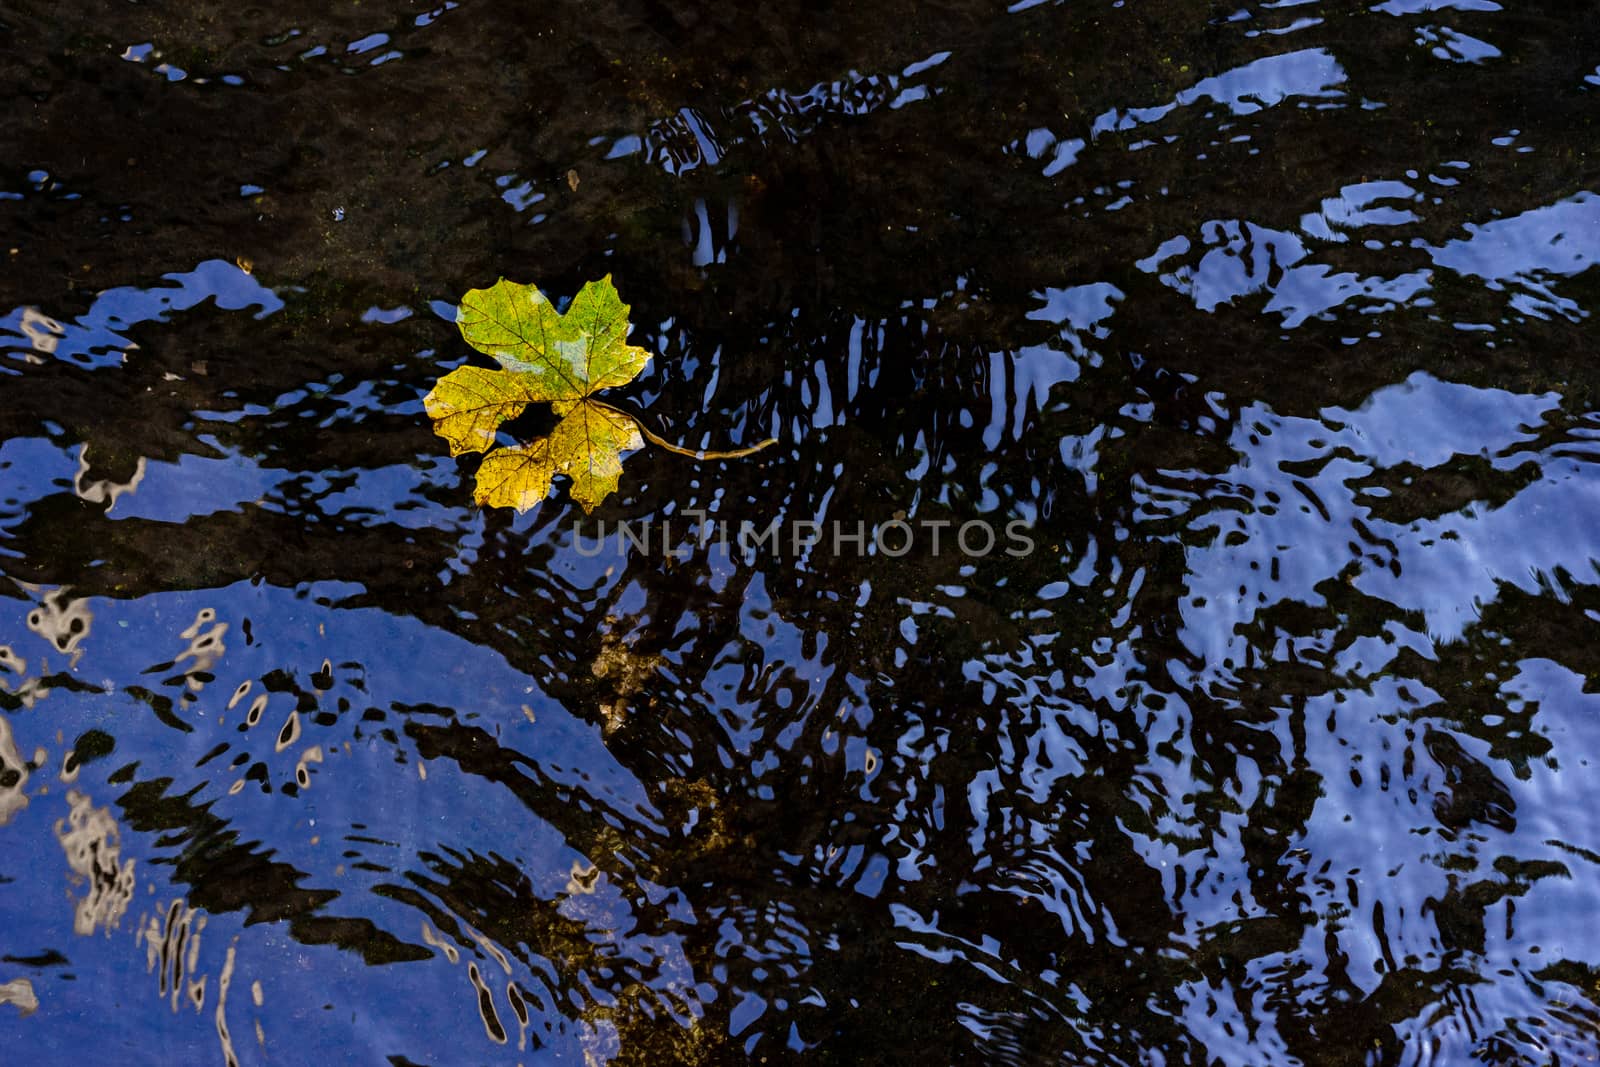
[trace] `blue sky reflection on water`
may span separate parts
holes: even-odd
[[[499,657],[424,626],[377,611],[339,610],[332,605],[355,590],[312,585],[293,591],[248,585],[210,591],[147,597],[130,604],[88,601],[93,628],[72,673],[106,692],[49,694],[53,723],[66,736],[101,728],[120,738],[111,763],[193,768],[170,779],[163,792],[227,822],[230,835],[297,872],[301,890],[330,894],[327,912],[372,920],[418,946],[425,918],[377,890],[420,854],[439,850],[506,855],[547,899],[570,897],[574,871],[590,866],[550,825],[525,813],[513,834],[504,819],[508,799],[503,788],[375,736],[382,727],[306,726],[292,747],[272,744],[295,701],[276,693],[248,734],[241,725],[251,694],[231,711],[226,707],[237,685],[278,671],[310,676],[326,661],[336,665],[326,700],[351,699],[350,719],[373,707],[392,717],[394,707],[453,702],[468,677],[477,696],[468,720],[525,752],[554,789],[593,804],[623,824],[659,833],[658,819],[631,776],[608,756],[595,727],[575,720]],[[324,1021],[319,1005],[296,995],[351,982],[364,968],[345,954],[297,945],[258,926],[262,915],[213,912],[202,937],[204,972],[215,985],[227,944],[244,945],[235,984],[259,982],[272,993],[262,1008],[234,989],[234,1034],[253,1043],[249,1019],[258,1017],[284,1049],[312,1047],[333,1055],[349,1045],[342,1020]],[[92,1005],[116,988],[156,983],[129,937],[184,887],[171,885],[170,864],[185,851],[186,835],[151,841],[123,830],[121,859],[134,861],[139,878],[121,929],[74,940],[95,951],[73,956],[66,1000],[44,987],[41,1013],[61,1028],[96,1023]],[[143,745],[131,723],[151,718],[151,708],[117,689],[112,679],[146,676],[152,660],[182,651],[177,631],[208,608],[222,625],[228,669],[203,685],[186,683],[198,698],[177,716],[189,731],[159,730]],[[383,995],[356,1020],[373,1038],[449,1056],[458,1000],[437,997],[438,988],[467,980],[441,958],[436,968],[392,967]],[[7,928],[28,929],[40,949],[71,937],[71,912],[55,905],[67,867],[58,851],[40,856],[60,877],[21,879],[28,892],[5,897]],[[194,1056],[216,1038],[185,1031],[162,1012],[142,1012],[139,1026],[114,1038],[125,1051],[189,1039]],[[580,891],[571,910],[613,932],[628,928],[627,902],[607,895],[603,884]],[[209,749],[246,734],[265,777],[199,770]],[[618,950],[668,973],[683,970],[668,940],[645,937]],[[307,750],[322,755],[308,766],[310,783],[288,804],[277,796]],[[104,807],[119,790],[80,786],[91,802]],[[58,789],[29,805],[41,809],[66,806]],[[431,686],[414,684],[422,662],[433,663]],[[383,869],[356,870],[347,857],[359,856]],[[50,767],[63,756],[58,745],[46,750]],[[60,920],[35,925],[29,917],[47,913]],[[557,1014],[541,1021],[559,1031],[563,1022]]]

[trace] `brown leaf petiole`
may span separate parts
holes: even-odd
[[[651,431],[637,418],[610,405],[591,399],[589,403],[632,419],[644,437],[652,443],[668,451],[691,458],[704,461],[711,460],[722,460],[742,458],[756,453],[776,443],[778,438],[768,438],[752,446],[740,449],[720,451],[688,449],[668,441]]]

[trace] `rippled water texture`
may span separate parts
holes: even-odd
[[[873,4],[494,3],[74,4],[10,0],[0,18],[0,1061],[26,1063],[1307,1065],[1580,1065],[1600,1051],[1600,467],[1594,313],[1600,302],[1600,22],[1592,5],[1548,0],[1040,0]],[[450,458],[420,400],[444,371],[472,360],[454,325],[455,299],[504,275],[563,297],[610,272],[654,361],[616,402],[690,449],[781,443],[749,459],[700,462],[651,447],[629,456],[619,493],[587,517],[564,491],[525,516],[472,504],[476,457]],[[700,538],[692,511],[732,524],[1023,524],[1033,553],[756,546]],[[601,521],[672,530],[645,549],[592,551]],[[544,432],[548,416],[528,414],[506,439]]]

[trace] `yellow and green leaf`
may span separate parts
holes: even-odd
[[[579,400],[602,389],[625,384],[637,376],[651,356],[645,349],[627,344],[629,306],[623,303],[609,276],[584,285],[564,315],[535,287],[501,279],[491,288],[468,291],[458,310],[458,325],[464,339],[475,348],[491,356],[509,372],[535,380],[549,399]]]
[[[751,447],[724,452],[690,450],[663,440],[624,413],[591,397],[596,391],[632,382],[652,356],[645,349],[627,344],[629,306],[622,302],[609,275],[585,285],[563,314],[535,287],[501,279],[489,288],[468,291],[458,308],[457,323],[465,341],[501,364],[501,370],[461,367],[443,377],[425,398],[425,408],[454,455],[477,451],[486,453],[478,472],[475,498],[480,504],[528,510],[548,497],[557,474],[570,479],[572,498],[590,512],[619,487],[623,453],[642,447],[646,437],[662,448],[700,460],[731,459],[751,454],[776,442],[772,438]],[[517,447],[494,448],[499,427],[536,402],[548,402],[561,420],[548,436]]]
[[[478,472],[475,500],[482,505],[513,507],[523,512],[547,498],[555,475],[562,474],[571,480],[571,496],[589,513],[617,488],[622,468],[622,453],[644,445],[639,426],[630,416],[592,400],[557,403],[555,410],[564,416],[549,435],[522,446],[498,449],[486,456]]]
[[[563,315],[536,287],[501,279],[489,288],[468,291],[456,316],[464,340],[495,359],[503,370],[461,367],[442,378],[425,399],[425,408],[454,455],[477,451],[485,452],[475,496],[479,503],[527,510],[548,497],[555,474],[570,478],[572,496],[590,512],[618,486],[622,452],[643,446],[639,425],[631,417],[589,398],[596,391],[632,381],[651,358],[648,350],[626,344],[629,311],[609,277],[584,285]],[[549,436],[519,447],[494,449],[498,428],[535,402],[550,402],[563,418]]]
[[[456,369],[439,381],[425,399],[425,408],[435,424],[435,431],[448,441],[452,455],[486,451],[493,447],[498,426],[521,414],[528,403],[552,400],[540,391],[538,381],[529,376],[467,366]]]

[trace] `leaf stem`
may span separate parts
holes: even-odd
[[[768,438],[752,446],[739,449],[722,451],[689,449],[666,440],[653,432],[635,417],[609,405],[591,398],[588,402],[625,416],[633,420],[644,437],[654,444],[673,453],[699,460],[721,460],[743,458],[758,452],[778,442],[776,438]]]

